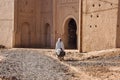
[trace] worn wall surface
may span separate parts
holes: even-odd
[[[51,39],[53,38],[51,38],[52,34],[51,35],[52,31],[52,26],[53,24],[52,19],[53,21],[52,16],[52,0],[16,0],[15,5],[15,34],[14,43],[14,47],[32,47],[45,48],[49,47],[50,49],[52,41]]]
[[[40,22],[41,20],[41,26],[40,24],[41,28],[41,44],[44,46],[49,48],[54,47],[54,40],[53,36],[54,36],[53,21],[53,0],[41,0],[41,17]]]
[[[82,46],[83,52],[85,52],[97,50],[107,49],[111,48],[115,48],[116,46],[116,31],[117,21],[118,5],[118,0],[84,0],[83,5],[84,6],[83,9],[83,34],[82,38],[83,42],[82,41],[83,48]]]
[[[3,45],[10,48],[11,46],[12,48],[13,35],[14,21],[14,0],[0,0],[0,45]]]
[[[80,17],[79,12],[81,9],[79,9],[79,5],[81,5],[78,3],[82,1],[80,0],[56,0],[56,4],[55,2],[56,7],[55,14],[56,14],[55,17],[55,23],[54,21],[55,25],[55,30],[56,42],[59,36],[60,37],[63,39],[65,46],[65,48],[68,47],[68,40],[66,36],[67,36],[67,29],[68,25],[67,25],[69,21],[71,18],[74,19],[77,25],[77,32],[76,32],[78,37],[80,36],[79,33],[79,26],[80,28],[79,19],[79,15]],[[80,39],[78,38],[78,42]]]
[[[118,19],[117,23],[117,27],[116,38],[116,47],[119,48],[120,48],[120,0],[119,0],[118,5],[119,3],[118,10],[118,18],[116,19]]]
[[[8,47],[13,47],[11,46],[18,47],[25,47],[50,48],[54,48],[55,47],[55,43],[60,36],[63,40],[65,45],[65,48],[69,47],[68,42],[68,33],[69,29],[68,28],[70,20],[72,19],[75,21],[77,29],[76,33],[77,37],[77,48],[79,51],[86,52],[98,50],[108,49],[111,48],[120,47],[120,18],[120,7],[119,0],[0,0],[0,45],[4,45]],[[118,7],[119,4],[119,9]]]

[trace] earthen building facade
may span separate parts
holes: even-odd
[[[5,46],[9,48],[15,47],[16,48],[54,48],[57,40],[57,38],[61,37],[65,45],[65,48],[70,49],[76,49],[81,52],[87,52],[91,51],[107,49],[114,48],[119,48],[120,46],[120,26],[119,28],[120,22],[120,4],[119,0],[0,0],[0,44]]]

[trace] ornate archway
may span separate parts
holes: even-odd
[[[76,22],[73,18],[69,18],[65,23],[65,27],[64,25],[65,29],[64,27],[65,31],[64,40],[65,48],[72,49],[77,49],[77,26]]]

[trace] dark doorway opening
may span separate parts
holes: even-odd
[[[77,32],[77,27],[76,23],[74,19],[70,19],[70,21],[68,23],[68,48],[71,49],[77,49],[77,37],[76,30]]]

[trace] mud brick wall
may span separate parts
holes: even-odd
[[[100,50],[104,49],[115,48],[116,46],[116,32],[117,22],[118,6],[118,0],[84,0],[83,5],[83,32],[82,41],[83,41],[82,43],[83,47],[82,45],[83,52],[93,51],[96,50]]]
[[[8,47],[12,47],[13,35],[14,20],[14,0],[0,0],[0,45],[4,45]]]

